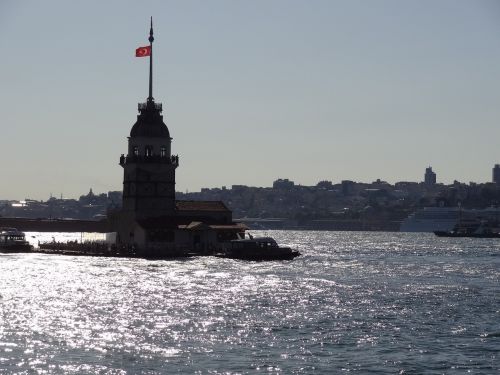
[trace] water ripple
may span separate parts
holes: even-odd
[[[327,374],[344,371],[391,373],[445,373],[470,371],[485,374],[499,372],[500,330],[500,243],[493,240],[441,239],[425,234],[273,231],[260,233],[272,235],[280,242],[300,250],[304,255],[292,261],[255,263],[225,259],[203,258],[168,261],[151,261],[136,259],[94,258],[31,254],[0,255],[0,374],[81,374],[200,373],[221,374],[264,373]]]

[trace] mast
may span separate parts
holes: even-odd
[[[148,102],[153,102],[154,100],[153,96],[152,95],[152,83],[153,63],[153,47],[152,45],[154,40],[153,33],[153,28],[152,17],[151,15],[150,33],[149,37],[150,47],[150,59],[149,80],[149,93]]]

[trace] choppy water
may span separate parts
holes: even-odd
[[[109,374],[197,373],[208,374],[282,373],[287,374],[329,374],[343,372],[421,374],[461,373],[496,374],[500,372],[500,241],[493,239],[446,239],[427,234],[339,232],[298,232],[266,231],[282,243],[299,249],[304,255],[292,261],[254,263],[205,257],[171,261],[57,256],[32,254],[0,255],[0,373]]]

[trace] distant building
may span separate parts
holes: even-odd
[[[424,182],[425,184],[430,186],[436,184],[436,173],[432,171],[432,167],[427,167],[425,173],[424,178]]]
[[[354,181],[346,180],[342,180],[341,182],[341,186],[342,194],[345,196],[353,195],[354,193],[355,183]]]
[[[120,207],[122,202],[122,191],[108,191],[107,198],[108,196],[108,204],[112,207]]]
[[[333,189],[333,185],[331,181],[325,180],[321,180],[323,181],[319,181],[316,186],[317,188],[322,189],[328,190]]]
[[[278,179],[273,182],[273,188],[276,189],[282,189],[286,190],[287,189],[291,189],[295,186],[294,182],[289,180],[290,179]]]
[[[492,171],[492,182],[498,185],[500,185],[500,164],[495,164]]]
[[[376,188],[382,188],[389,187],[390,185],[388,182],[384,181],[380,180],[382,179],[377,179],[377,180],[372,182],[371,185]]]
[[[244,185],[232,185],[231,189],[235,191],[242,191],[248,189],[248,186]]]

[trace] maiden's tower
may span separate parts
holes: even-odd
[[[232,212],[220,201],[176,201],[175,196],[175,172],[179,164],[179,157],[171,152],[172,139],[168,128],[164,121],[162,113],[162,104],[154,101],[153,94],[153,28],[152,21],[149,36],[149,46],[136,49],[136,57],[149,57],[149,94],[145,103],[139,103],[137,120],[130,131],[127,154],[122,154],[119,163],[123,168],[123,195],[122,210],[116,219],[117,245],[141,253],[159,257],[178,254],[186,251],[205,252],[216,250],[222,242],[236,237],[238,232],[244,231],[244,227],[232,222]]]

